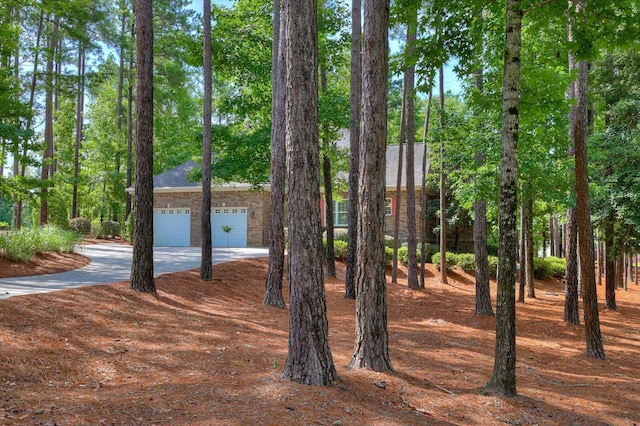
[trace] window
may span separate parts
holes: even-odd
[[[348,226],[348,199],[343,201],[334,201],[334,227],[344,227]]]
[[[388,216],[392,216],[393,214],[393,207],[392,198],[385,198],[385,215]]]

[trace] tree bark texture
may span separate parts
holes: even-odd
[[[39,224],[44,226],[48,221],[48,190],[50,174],[50,167],[53,160],[53,145],[54,141],[53,122],[53,93],[54,87],[53,78],[54,72],[55,54],[58,38],[59,17],[57,15],[54,19],[48,45],[45,84],[45,118],[44,141],[44,148],[42,160],[41,175],[42,180],[40,213]]]
[[[400,228],[402,192],[402,177],[404,158],[404,143],[406,127],[406,96],[407,92],[406,83],[407,85],[406,78],[403,82],[403,96],[400,117],[400,125],[398,149],[398,163],[396,187],[396,208],[394,220],[394,228],[393,235],[394,241],[392,265],[392,272],[391,283],[397,283],[398,255],[398,251],[401,245],[400,242]]]
[[[518,290],[517,303],[525,303],[526,272],[526,260],[525,256],[526,250],[525,244],[526,225],[527,227],[526,214],[526,210],[524,204],[522,204],[520,210],[520,234],[518,251],[519,259],[518,284]]]
[[[526,203],[526,213],[527,211],[526,219],[527,223],[525,237],[525,243],[526,251],[525,255],[526,263],[526,296],[529,298],[535,298],[534,273],[534,267],[533,263],[534,257],[533,234],[533,199],[529,197]]]
[[[564,321],[576,325],[580,325],[579,314],[579,307],[577,257],[577,234],[576,211],[575,207],[572,207],[567,210],[567,256],[565,278],[566,276],[565,292]]]
[[[440,174],[439,193],[440,201],[439,203],[440,215],[440,281],[443,285],[448,283],[447,274],[447,262],[446,258],[447,242],[446,206],[446,195],[445,184],[446,180],[444,155],[445,151],[443,138],[440,141]],[[440,113],[440,122],[441,132],[444,132],[445,121],[444,120],[444,110],[445,106],[444,97],[444,74],[442,65],[439,70]]]
[[[323,157],[323,173],[325,193],[326,210],[326,236],[327,244],[326,273],[328,277],[336,277],[335,258],[334,235],[334,214],[332,188],[331,167],[331,161],[328,155],[324,154]]]
[[[78,50],[78,87],[76,113],[76,130],[74,152],[73,190],[72,195],[72,210],[71,217],[75,218],[79,216],[78,205],[78,186],[79,170],[80,166],[79,162],[80,152],[82,144],[83,123],[84,105],[85,64],[85,50],[81,43],[79,43]]]
[[[624,288],[624,269],[623,254],[619,248],[616,256],[615,271],[615,276],[616,288]]]
[[[127,150],[126,183],[127,188],[131,187],[133,180],[133,136],[134,132],[133,113],[133,60],[133,49],[130,53],[128,72],[128,82],[129,80],[127,99]],[[132,195],[127,191],[125,202],[125,220],[128,219],[132,209]],[[133,32],[133,24],[132,26],[132,34]]]
[[[265,288],[264,304],[282,308],[286,307],[282,291],[284,271],[284,252],[285,248],[284,227],[284,211],[286,168],[285,124],[286,72],[286,43],[284,19],[286,14],[285,7],[286,2],[281,3],[280,0],[274,0],[274,14],[272,52],[272,116],[271,139],[271,181],[270,204],[270,221],[269,267]]]
[[[521,24],[523,14],[520,0],[507,0],[506,11],[506,34],[504,60],[502,134],[501,171],[499,215],[499,242],[498,283],[496,317],[496,337],[494,366],[492,376],[486,387],[499,394],[510,396],[516,396],[516,368],[515,289],[517,234],[516,218],[517,208],[517,151],[519,114],[520,80]]]
[[[32,110],[34,104],[38,73],[39,56],[40,48],[40,43],[42,32],[44,16],[44,12],[42,10],[40,13],[38,27],[34,49],[33,70],[30,87],[28,109]],[[12,221],[12,227],[15,229],[20,229],[22,220],[22,200],[16,195],[14,199]],[[24,177],[26,170],[26,162],[22,161],[21,167],[19,167],[18,155],[14,156],[14,176],[19,176]],[[27,156],[28,152],[28,144],[23,144],[22,154],[23,158]],[[32,116],[30,115],[27,119],[27,123],[26,128],[30,131],[32,123]],[[17,155],[18,147],[16,147],[16,153]]]
[[[587,142],[588,121],[587,110],[588,65],[586,60],[581,60],[578,65],[578,78],[576,82],[576,97],[575,116],[573,121],[574,133],[576,185],[577,209],[577,223],[579,248],[580,273],[583,299],[587,354],[598,359],[605,359],[605,355],[600,328],[593,257],[593,244],[590,211]],[[583,2],[579,2],[578,12],[583,14],[585,6]]]
[[[603,244],[601,240],[599,239],[596,246],[597,254],[597,267],[598,273],[597,282],[598,286],[602,286],[602,279],[604,267],[603,250]]]
[[[423,132],[423,154],[421,167],[422,171],[421,184],[421,197],[420,201],[421,205],[420,214],[421,240],[421,256],[420,279],[420,287],[425,288],[425,271],[426,255],[427,233],[427,198],[426,179],[428,174],[430,163],[429,165],[427,138],[429,128],[429,124],[431,112],[432,88],[430,88],[427,102],[424,127]]]
[[[474,202],[474,218],[473,229],[475,264],[475,283],[476,287],[475,298],[475,315],[483,315],[492,316],[494,315],[491,303],[490,288],[490,277],[488,261],[487,236],[486,200],[478,197]],[[483,91],[483,70],[481,66],[475,73],[474,78],[476,87],[481,94]],[[485,162],[485,157],[484,153],[480,151],[476,151],[475,158],[477,164],[482,166]]]
[[[490,281],[487,248],[487,241],[486,200],[476,200],[474,203],[474,248],[476,268],[475,283],[476,287],[475,304],[475,314],[492,316],[494,315],[491,302],[490,289]]]
[[[356,276],[356,319],[355,350],[349,365],[354,368],[367,368],[377,371],[392,371],[389,353],[387,319],[387,307],[385,273],[384,226],[385,176],[387,125],[388,53],[389,0],[370,0],[365,3],[364,12],[362,114],[360,140],[361,144],[359,186],[360,200],[359,204],[358,237]]]
[[[408,236],[407,243],[408,254],[407,277],[407,284],[409,288],[416,289],[421,287],[418,281],[417,272],[417,244],[415,187],[415,148],[414,94],[415,80],[415,63],[411,60],[411,64],[405,72],[405,76],[407,93],[405,120],[406,126],[405,136],[406,140],[406,183],[407,197],[406,201],[407,223],[407,232]],[[415,54],[415,48],[417,28],[417,10],[412,9],[410,21],[407,30],[407,44],[409,47],[409,55],[411,59]]]
[[[579,325],[579,286],[578,253],[577,226],[576,207],[572,206],[567,209],[566,233],[565,244],[566,263],[565,276],[566,281],[565,292],[564,321],[570,323]],[[570,158],[575,157],[574,132],[574,127],[572,123],[575,119],[575,107],[571,104],[569,115],[569,138],[568,155]],[[568,98],[575,101],[576,95],[576,90],[575,81],[571,81],[568,88]],[[575,55],[570,51],[568,58],[569,73],[575,69]],[[572,18],[570,16],[568,27],[568,41],[574,41]],[[571,193],[575,193],[575,180],[570,171],[569,175],[570,189]]]
[[[351,54],[350,103],[350,153],[348,229],[348,242],[346,264],[345,289],[345,298],[355,299],[355,273],[357,257],[358,204],[359,145],[360,123],[360,111],[362,83],[361,26],[361,0],[352,0]]]
[[[288,357],[284,369],[284,376],[293,381],[304,384],[325,386],[333,384],[337,376],[329,346],[322,259],[322,240],[320,222],[320,198],[319,171],[317,57],[317,4],[315,0],[287,3],[286,22],[287,73],[286,80],[286,144],[289,191],[288,195],[289,217],[290,296]]]
[[[136,18],[137,85],[136,96],[137,101],[136,116],[137,129],[136,136],[136,163],[134,229],[133,257],[130,284],[130,288],[136,291],[150,293],[156,293],[153,270],[153,21],[152,0],[136,0],[135,12]]]
[[[203,141],[202,164],[202,193],[201,216],[201,254],[200,279],[207,281],[212,281],[212,235],[211,212],[212,191],[211,186],[212,127],[211,123],[212,115],[212,89],[211,14],[211,0],[203,0],[203,71],[204,75],[203,112]]]
[[[605,252],[605,275],[604,279],[605,291],[605,306],[610,309],[617,310],[618,306],[616,303],[616,256],[613,247],[613,221],[609,220],[605,228],[604,240]],[[608,217],[612,219],[613,214]]]

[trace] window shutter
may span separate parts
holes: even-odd
[[[320,200],[320,223],[323,228],[325,225],[325,201],[322,197]]]
[[[392,197],[391,202],[391,216],[396,216],[397,200],[397,198],[396,197]]]

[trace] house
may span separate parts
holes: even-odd
[[[270,188],[267,183],[261,191],[255,191],[249,184],[237,183],[227,183],[221,186],[213,186],[211,211],[213,246],[218,247],[254,247],[267,246],[269,242],[269,218]],[[188,179],[188,172],[199,165],[195,162],[190,161],[154,177],[154,245],[159,246],[199,246],[201,242],[201,185]],[[407,239],[407,219],[402,206],[406,205],[405,172],[402,177],[401,203],[397,202],[396,188],[398,161],[398,145],[388,145],[386,157],[386,233],[392,235],[396,214],[400,215],[400,233],[402,241]],[[419,225],[421,168],[423,151],[423,144],[415,144],[416,217],[416,231],[420,231]],[[347,227],[348,195],[343,193],[344,201],[334,201],[334,227],[339,228]],[[430,230],[435,226],[437,218],[426,218]],[[322,223],[324,226],[324,201],[321,205]],[[431,235],[430,242],[437,243],[435,235]],[[458,236],[449,234],[448,237],[457,241]],[[230,232],[225,232],[223,227],[231,228]]]

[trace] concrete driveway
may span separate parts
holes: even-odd
[[[75,251],[87,257],[91,260],[90,264],[82,268],[63,273],[4,279],[0,279],[0,299],[18,295],[41,293],[63,289],[129,280],[132,260],[132,247],[118,244],[98,244],[94,245],[78,245]],[[154,252],[154,276],[166,273],[200,268],[201,247],[155,247]],[[268,248],[215,248],[213,252],[213,263],[215,264],[237,259],[268,256]]]

